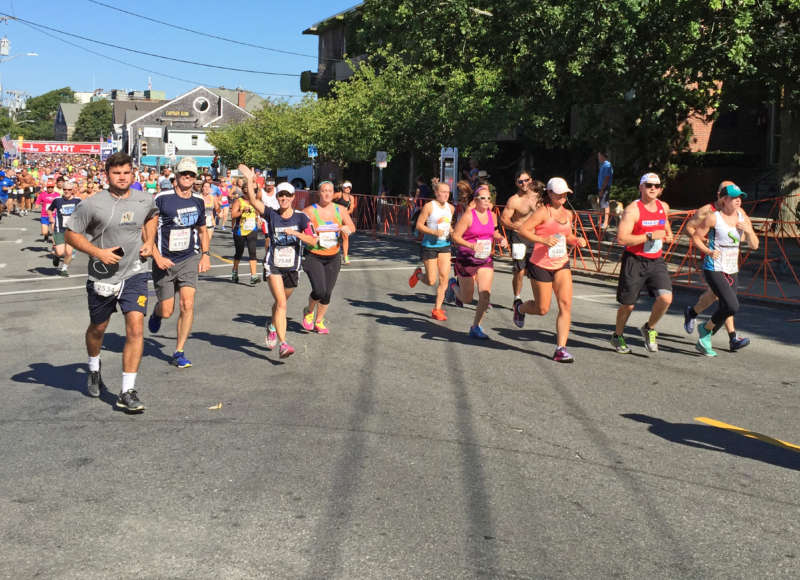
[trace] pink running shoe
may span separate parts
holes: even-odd
[[[303,308],[303,314],[302,325],[305,330],[310,331],[314,330],[314,325],[313,321],[314,317],[314,312],[309,312],[307,308]]]
[[[292,346],[285,342],[282,342],[279,348],[279,358],[286,358],[290,356],[295,353],[295,349]]]
[[[322,334],[329,334],[329,330],[327,328],[324,323],[324,320],[320,320],[315,323],[314,327],[317,333]]]

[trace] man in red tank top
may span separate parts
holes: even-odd
[[[623,336],[625,325],[644,285],[655,299],[649,319],[640,329],[646,349],[650,352],[658,352],[655,326],[672,303],[672,284],[662,257],[664,246],[672,241],[672,233],[668,218],[669,206],[658,199],[664,189],[656,173],[647,173],[641,177],[639,187],[641,198],[626,207],[618,228],[617,243],[625,245],[618,282],[617,299],[620,305],[616,319],[616,327],[610,341],[617,352],[625,354],[631,352]]]

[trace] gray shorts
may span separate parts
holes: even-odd
[[[185,286],[196,288],[198,280],[198,272],[200,259],[201,255],[195,255],[174,265],[166,270],[162,270],[153,263],[152,276],[157,297],[159,302],[173,298],[180,288]]]

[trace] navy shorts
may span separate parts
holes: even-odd
[[[92,280],[86,283],[91,324],[100,324],[108,320],[113,313],[117,311],[117,303],[123,314],[133,311],[140,312],[145,316],[148,296],[148,273],[139,273],[123,281],[121,289],[118,295],[112,295],[107,297],[101,296],[94,292]]]

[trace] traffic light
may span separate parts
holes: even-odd
[[[148,145],[146,141],[142,141],[140,144],[140,156],[142,156],[142,157],[147,155],[147,145]]]

